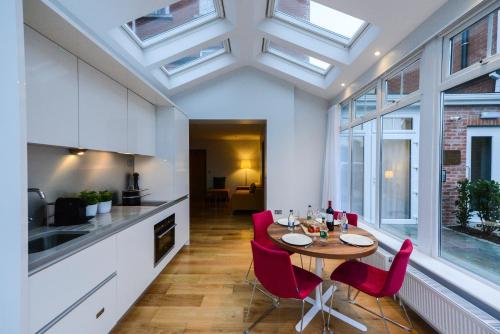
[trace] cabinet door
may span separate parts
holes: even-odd
[[[79,96],[79,146],[85,148],[108,151],[126,152],[127,148],[127,89],[105,75],[96,69],[79,60],[78,62]]]
[[[175,139],[175,150],[174,177],[175,183],[174,187],[175,191],[175,198],[179,198],[188,194],[189,194],[189,119],[181,112],[175,109]]]
[[[128,152],[137,154],[154,156],[155,154],[156,113],[154,105],[145,100],[133,92],[128,89],[128,127],[127,131],[128,141]]]
[[[118,276],[117,291],[117,308],[118,314],[124,314],[140,295],[149,284],[153,278],[154,256],[154,239],[153,222],[152,217],[121,232],[117,236],[117,272]]]
[[[51,334],[66,334],[109,333],[116,323],[118,319],[116,311],[116,278],[113,278],[97,290],[79,305],[51,327],[46,333]]]
[[[77,58],[25,25],[26,84],[27,132],[27,141],[33,143],[74,147],[78,147],[78,90],[77,67]]]
[[[190,219],[189,204],[189,199],[186,199],[176,205],[175,209],[176,219],[176,243],[182,247],[184,245],[189,244]]]

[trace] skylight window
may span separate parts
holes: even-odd
[[[264,51],[289,61],[307,68],[320,74],[324,75],[331,69],[332,65],[328,63],[316,58],[294,50],[282,46],[270,41],[264,41]]]
[[[348,45],[352,43],[355,39],[367,25],[365,21],[341,12],[312,0],[308,1],[298,0],[269,0],[274,2],[274,8],[271,16],[275,17],[294,25],[310,31],[335,40],[343,44]]]
[[[149,14],[126,23],[123,27],[134,39],[141,47],[145,47],[178,34],[194,28],[223,16],[222,6],[219,0],[180,0],[166,7],[160,8]]]
[[[199,64],[222,54],[230,52],[229,47],[229,42],[225,41],[212,45],[175,60],[163,66],[162,68],[166,73],[167,75],[171,75],[175,74]]]

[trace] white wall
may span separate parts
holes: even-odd
[[[319,127],[321,121],[326,127],[326,101],[303,92],[295,94],[295,90],[292,84],[270,76],[252,68],[243,68],[198,86],[191,91],[173,96],[172,100],[192,119],[205,120],[236,120],[243,119],[267,121],[267,182],[267,208],[286,210],[291,208],[305,211],[308,204],[316,204],[311,202],[315,196],[319,197],[321,193],[322,163],[310,164],[303,159],[307,154],[314,156],[322,156],[324,144],[324,130],[316,139],[314,132],[308,137],[306,129]],[[306,188],[316,188],[311,195],[307,189],[302,189],[306,184],[311,185]],[[306,171],[301,167],[295,167],[302,164],[308,164],[311,168]],[[320,105],[324,105],[323,113],[319,113]],[[297,182],[298,175],[303,179]],[[297,94],[299,103],[295,104]],[[299,121],[304,123],[299,125],[295,123]],[[297,147],[295,143],[301,141]]]
[[[87,151],[84,156],[71,155],[66,148],[49,146],[33,145],[29,144],[28,149],[28,186],[40,189],[44,191],[49,202],[53,201],[62,196],[71,196],[83,190],[108,190],[114,192],[117,199],[121,199],[121,191],[126,188],[126,175],[134,172],[134,160],[133,156],[109,152]],[[138,184],[142,187],[140,178]]]
[[[22,1],[14,0],[1,0],[0,5],[0,30],[5,37],[2,42],[2,52],[0,52],[0,100],[2,104],[0,111],[0,146],[3,162],[1,169],[2,181],[2,196],[0,200],[0,220],[1,224],[0,243],[0,333],[26,333],[28,320],[27,307],[27,240],[26,139],[25,87],[24,50],[22,15]]]
[[[261,175],[261,148],[260,140],[203,140],[195,139],[190,142],[190,149],[205,149],[207,153],[207,189],[213,186],[213,177],[226,177],[226,186],[232,194],[238,186],[245,185],[245,170],[241,169],[241,160],[250,160],[251,168],[247,170],[247,185],[254,183],[259,184]]]

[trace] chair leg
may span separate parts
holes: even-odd
[[[301,265],[302,270],[304,268],[303,263],[302,255],[300,254],[299,253],[301,264]]]
[[[399,298],[400,302],[400,304],[403,310],[407,321],[408,321],[409,327],[408,327],[410,330],[413,329],[413,325],[411,320],[408,314],[405,306],[404,303],[401,298]]]
[[[303,332],[303,328],[304,314],[305,302],[306,301],[302,300],[302,304],[301,319],[301,324],[300,333],[302,334]]]
[[[279,307],[279,297],[277,300],[273,299],[273,302],[271,306],[257,319],[248,327],[244,329],[243,333],[245,334],[249,334],[251,329],[257,325],[260,321],[272,312],[275,308]],[[251,305],[253,301],[254,296],[257,284],[257,280],[255,280],[250,301],[248,308],[246,317],[245,322],[247,322],[250,311]]]
[[[331,332],[330,327],[330,323],[331,313],[330,313],[333,307],[333,302],[335,291],[335,283],[333,283],[333,290],[330,302],[330,305],[328,315],[327,323],[327,327]]]
[[[307,270],[311,271],[312,257],[310,257],[309,265],[309,269]]]
[[[390,334],[391,334],[387,324],[386,318],[383,312],[380,302],[379,298],[376,298],[377,303],[380,313],[381,316],[384,322],[384,325],[387,333]]]
[[[253,258],[252,260],[247,271],[245,278],[245,283],[249,283],[248,277],[253,264]]]

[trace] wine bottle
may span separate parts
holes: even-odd
[[[326,211],[326,222],[327,226],[330,231],[333,231],[334,227],[334,211],[332,207],[332,202],[330,199],[328,202],[328,207]]]
[[[310,205],[308,205],[307,213],[306,217],[307,221],[311,221],[313,219],[312,215],[313,216],[312,206]]]

